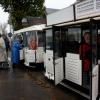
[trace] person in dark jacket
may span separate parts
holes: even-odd
[[[2,62],[6,62],[7,58],[6,53],[5,43],[3,38],[1,34],[0,35],[0,65]]]
[[[4,34],[2,36],[4,40],[6,48],[7,58],[8,56],[8,52],[10,48],[10,45],[8,37]]]
[[[79,49],[80,57],[82,61],[83,73],[83,85],[86,85],[84,86],[89,85],[90,81],[89,73],[91,65],[91,54],[92,50],[91,52],[90,39],[90,33],[89,32],[85,32],[83,37],[82,42]]]
[[[22,48],[21,47],[20,43],[19,38],[17,38],[13,41],[11,51],[11,55],[13,67],[15,67],[15,65],[18,65],[20,61],[20,51],[18,51]]]

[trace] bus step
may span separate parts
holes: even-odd
[[[63,83],[64,82],[60,82],[60,86],[61,85],[74,92],[84,97],[89,100],[90,100],[90,96],[74,88],[68,85]]]

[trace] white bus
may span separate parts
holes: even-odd
[[[36,67],[36,64],[39,64],[44,62],[43,58],[44,52],[44,46],[45,32],[43,30],[45,26],[45,24],[41,24],[39,25],[35,25],[25,28],[15,31],[14,33],[16,36],[19,35],[22,37],[24,47],[23,50],[20,51],[20,59],[24,59],[24,62],[25,66],[32,67]]]
[[[73,91],[79,94],[85,98],[85,99],[92,100],[99,100],[100,86],[99,87],[100,81],[100,70],[97,57],[99,52],[97,47],[98,47],[97,43],[97,39],[100,32],[100,6],[97,4],[100,4],[100,0],[86,0],[82,2],[80,2],[69,7],[61,10],[55,13],[48,15],[47,16],[47,27],[45,28],[46,32],[46,48],[45,57],[44,61],[46,70],[45,72],[45,76],[49,79],[54,81],[55,83],[55,85],[60,84]],[[83,45],[81,49],[80,48],[85,32],[90,34],[90,38],[89,45],[90,51],[86,54],[87,58],[84,58],[84,53],[87,48],[84,47]],[[86,67],[89,66],[88,71],[85,70],[88,68],[84,69],[84,64]],[[86,72],[85,71],[89,73],[87,74],[83,74]],[[81,55],[80,53],[81,50]],[[89,59],[89,63],[88,61]]]

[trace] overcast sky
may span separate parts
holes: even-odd
[[[3,11],[2,7],[0,7],[0,24],[8,23],[8,19],[9,15],[8,13]],[[10,32],[10,29],[8,24],[7,27],[7,32]]]
[[[2,11],[4,10],[0,7],[0,23],[7,23],[8,18],[9,14]]]
[[[45,5],[47,8],[51,8],[60,9],[64,8],[74,3],[76,0],[45,0]],[[3,23],[7,23],[9,14],[2,11],[4,10],[0,7],[0,24]]]

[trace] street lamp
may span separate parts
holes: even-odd
[[[12,27],[11,14],[12,9],[10,5],[9,5],[7,9],[6,9],[9,13],[9,17],[10,15],[9,20],[10,32],[10,34],[13,30],[11,29],[13,29]]]
[[[9,5],[7,9],[6,9],[8,13],[9,11],[9,22],[8,22],[10,29],[10,33],[9,31],[8,36],[10,39],[10,47],[11,45],[11,39],[13,31],[13,28],[11,18],[11,13],[12,9],[10,5]]]

